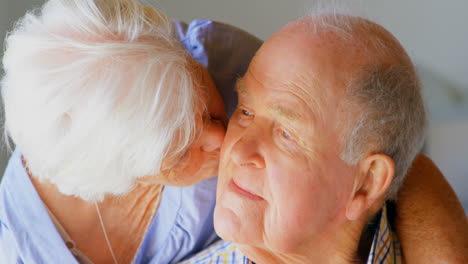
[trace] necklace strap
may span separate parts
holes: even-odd
[[[98,202],[94,202],[97,212],[100,222],[102,228],[107,244],[109,250],[113,258],[115,264],[118,264],[118,262],[112,248],[111,244],[107,235],[107,233],[104,224],[100,211],[99,207],[97,203]]]

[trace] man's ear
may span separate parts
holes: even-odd
[[[364,212],[381,199],[392,182],[394,175],[394,162],[390,157],[382,154],[375,154],[369,156],[361,161],[358,165],[358,174],[355,179],[354,189],[350,200],[347,205],[346,212],[346,217],[351,221],[359,219]]]

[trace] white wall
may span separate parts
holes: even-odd
[[[363,10],[367,11],[368,15],[391,31],[402,42],[422,74],[429,109],[432,114],[427,146],[428,153],[435,161],[452,184],[463,202],[468,206],[468,149],[466,135],[468,135],[468,77],[468,14],[468,0],[351,0],[352,5],[360,5]],[[264,39],[288,22],[306,14],[313,5],[313,1],[296,0],[145,0],[156,4],[170,16],[187,22],[195,18],[208,18],[236,25]],[[11,27],[11,23],[24,13],[26,8],[39,5],[43,0],[0,0],[0,33]]]
[[[467,194],[468,162],[468,156],[466,155],[468,148],[468,120],[463,121],[455,120],[447,120],[445,121],[435,122],[430,125],[428,136],[429,141],[428,150],[434,160],[440,164],[444,165],[442,169],[445,175],[450,176],[451,184],[460,197],[466,201]],[[460,177],[451,177],[456,175]],[[465,202],[465,209],[467,209]]]

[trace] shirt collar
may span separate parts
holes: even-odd
[[[388,219],[387,212],[387,207],[385,203],[381,211],[381,214],[377,230],[376,230],[367,262],[367,264],[381,263],[384,264],[401,264],[401,253],[400,244],[398,239],[395,233],[391,230]]]

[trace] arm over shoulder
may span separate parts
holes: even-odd
[[[455,193],[438,168],[430,159],[422,154],[418,154],[410,169],[398,197],[396,225],[398,236],[400,240],[404,257],[407,263],[468,263],[468,220],[463,208]]]

